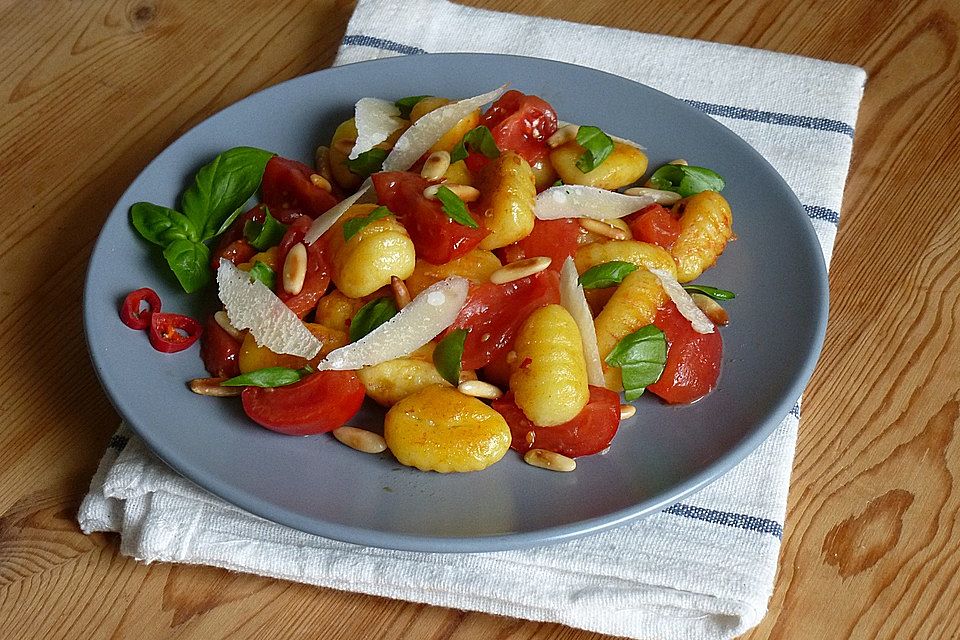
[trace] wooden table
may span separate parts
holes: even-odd
[[[93,242],[112,204],[148,161],[192,125],[257,89],[330,65],[352,9],[351,2],[308,0],[228,2],[9,0],[0,6],[0,180],[5,226],[0,241],[0,632],[3,638],[159,637],[212,638],[598,638],[567,628],[399,602],[198,567],[139,564],[119,554],[116,536],[82,536],[74,519],[77,508],[117,420],[88,363],[80,319],[82,279]],[[960,421],[960,310],[960,5],[954,0],[883,3],[855,0],[827,3],[733,0],[721,3],[636,1],[613,7],[599,0],[470,0],[476,6],[769,49],[859,65],[869,72],[831,275],[832,304],[825,348],[805,399],[777,586],[765,621],[747,638],[954,638],[960,636],[960,481],[960,443],[953,438]]]

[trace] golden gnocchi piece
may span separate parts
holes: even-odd
[[[535,220],[534,209],[536,194],[535,177],[530,166],[524,158],[512,151],[506,151],[487,165],[480,174],[478,182],[481,197],[476,209],[482,213],[484,225],[491,233],[480,242],[480,248],[489,250],[506,246],[524,238],[532,232]]]
[[[570,141],[550,151],[550,160],[563,182],[567,184],[585,185],[610,190],[617,189],[636,182],[647,169],[648,160],[643,151],[631,145],[615,141],[613,150],[605,160],[591,171],[584,173],[575,164],[586,150],[574,141]]]
[[[260,262],[275,272],[278,271],[277,259],[278,247],[271,247],[265,251],[255,254],[246,262],[237,265],[238,269],[245,271],[251,271],[256,262]]]
[[[352,193],[363,183],[363,177],[351,172],[346,163],[350,153],[357,139],[358,134],[355,119],[351,118],[338,126],[333,135],[327,156],[330,172],[336,183],[346,191]],[[395,131],[383,142],[374,146],[377,148],[389,151],[406,129],[407,124]]]
[[[475,110],[460,120],[435,143],[430,147],[429,151],[451,151],[461,140],[466,133],[479,125],[480,121],[480,110]],[[450,103],[449,99],[438,97],[428,97],[421,100],[410,110],[410,122],[414,123],[426,114]]]
[[[334,289],[320,299],[316,308],[315,315],[316,322],[333,329],[348,333],[350,323],[361,307],[365,304],[365,300],[346,297],[340,290]]]
[[[535,186],[538,193],[554,185],[558,179],[558,175],[551,162],[548,156],[542,156],[537,161],[530,164],[532,170],[535,178]]]
[[[473,176],[463,160],[461,160],[450,164],[443,177],[443,181],[452,184],[457,184],[473,186]]]
[[[502,416],[478,399],[463,394],[451,387],[432,385],[402,399],[387,412],[384,423],[384,435],[389,448],[400,463],[426,471],[436,471],[441,473],[478,471],[487,468],[501,459],[509,448],[511,440],[510,430]]]
[[[681,200],[674,207],[674,212],[680,216],[680,234],[671,249],[671,253],[677,265],[677,279],[682,283],[690,282],[700,276],[702,272],[714,264],[725,248],[732,235],[732,212],[730,206],[722,195],[713,191],[704,191]]]
[[[414,245],[404,227],[392,216],[381,218],[366,225],[348,240],[344,239],[343,226],[348,220],[369,214],[376,206],[370,203],[352,206],[328,232],[328,253],[332,267],[331,279],[342,293],[351,298],[360,298],[390,284],[392,275],[405,280],[413,273],[416,261]]]
[[[417,260],[413,273],[406,280],[406,284],[411,296],[414,297],[427,287],[448,277],[456,275],[463,277],[475,283],[480,283],[488,281],[491,274],[502,266],[501,262],[492,252],[480,249],[474,249],[460,257],[441,265],[434,265],[423,260]]]
[[[432,361],[434,343],[429,343],[408,356],[388,361],[358,370],[357,374],[368,395],[379,404],[389,407],[418,391],[435,384],[450,386],[437,371]]]
[[[574,418],[587,405],[589,394],[585,359],[580,332],[572,316],[560,305],[553,304],[539,308],[530,315],[520,328],[514,344],[516,355],[510,378],[510,389],[514,391],[516,404],[535,425],[543,427],[561,424]]]
[[[347,344],[348,336],[346,332],[330,328],[320,324],[310,323],[303,323],[306,327],[322,344],[320,352],[312,360],[288,354],[278,354],[263,346],[259,346],[251,333],[245,331],[238,357],[238,363],[241,374],[269,367],[281,367],[298,369],[310,364],[315,365],[333,350]]]
[[[655,245],[634,240],[612,241],[590,244],[579,247],[574,258],[577,270],[581,275],[589,269],[600,264],[613,261],[623,261],[648,269],[654,268],[664,270],[676,275],[676,265],[672,256],[664,249]]]

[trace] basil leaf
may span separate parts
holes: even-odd
[[[264,206],[266,212],[265,217],[263,222],[258,222],[251,220],[244,225],[243,233],[248,242],[255,248],[260,251],[264,251],[279,244],[286,233],[287,227],[274,218]]]
[[[143,238],[154,244],[164,247],[177,240],[199,241],[199,233],[188,217],[179,212],[169,208],[146,202],[138,202],[131,206],[130,212],[132,224]]]
[[[463,329],[456,329],[451,332],[438,343],[433,353],[433,363],[440,375],[454,386],[458,386],[462,365],[462,358],[467,331]]]
[[[373,222],[393,214],[386,206],[380,206],[372,210],[367,216],[360,216],[347,220],[343,226],[343,230],[344,240],[347,241],[368,225]]]
[[[360,154],[354,159],[347,159],[345,163],[349,171],[363,178],[367,178],[372,174],[378,172],[382,169],[382,165],[388,153],[386,150],[376,147]]]
[[[661,167],[651,175],[649,182],[653,188],[675,192],[685,197],[708,190],[720,192],[725,186],[723,178],[715,172],[703,167],[680,165],[672,165],[668,164]]]
[[[631,400],[639,398],[647,386],[659,380],[666,362],[667,350],[666,338],[660,329],[651,324],[644,327],[622,339],[605,359],[608,365],[620,367],[626,399]]]
[[[201,231],[201,240],[208,240],[222,231],[229,220],[238,215],[246,203],[256,192],[261,182],[266,164],[276,154],[251,147],[236,147],[223,152],[198,171],[192,184],[181,196],[181,208],[197,230]]]
[[[578,278],[579,283],[586,289],[607,288],[621,283],[627,275],[637,270],[637,266],[631,263],[622,261],[612,261],[596,265],[585,272]]]
[[[466,133],[458,144],[450,151],[451,163],[465,159],[470,151],[481,154],[488,158],[493,159],[499,157],[500,151],[490,131],[486,126],[480,125]]]
[[[253,386],[265,388],[271,388],[284,386],[296,383],[310,372],[305,369],[299,370],[283,367],[271,367],[257,370],[222,381],[220,386]]]
[[[563,180],[562,179],[558,179],[552,186],[554,187],[563,186],[564,184]]]
[[[185,239],[181,239],[171,242],[163,251],[164,257],[186,293],[192,293],[204,287],[210,281],[211,273],[209,266],[210,256],[210,250],[205,244]]]
[[[613,140],[598,127],[590,126],[580,126],[576,136],[576,142],[586,150],[575,163],[580,172],[587,173],[593,170],[603,162],[610,154],[614,148]]]
[[[450,219],[464,226],[471,228],[478,228],[479,226],[476,221],[472,218],[465,203],[452,191],[448,187],[441,185],[438,190],[436,195],[438,200],[443,204],[442,209]]]
[[[249,272],[252,279],[259,280],[272,291],[275,289],[276,281],[276,274],[274,270],[267,265],[257,260]]]
[[[715,300],[729,300],[736,297],[734,292],[704,285],[691,284],[693,285],[683,285],[684,289],[689,292],[699,292]]]
[[[369,302],[359,309],[349,325],[349,335],[351,342],[355,342],[389,320],[398,313],[398,311],[393,299],[389,297],[382,297]]]
[[[400,112],[401,117],[408,119],[414,106],[422,100],[433,96],[423,95],[418,96],[411,96],[399,99],[394,104]]]

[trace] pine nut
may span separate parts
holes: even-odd
[[[226,311],[221,310],[214,313],[214,318],[218,325],[232,337],[237,340],[242,340],[242,333],[234,327],[230,321]]]
[[[329,158],[330,150],[328,146],[321,145],[316,148],[315,155],[315,167],[317,172],[329,182],[333,181]]]
[[[538,273],[547,269],[551,263],[551,258],[543,256],[539,256],[510,263],[493,272],[490,276],[490,282],[496,284],[502,284],[523,278]]]
[[[391,276],[391,286],[395,300],[395,303],[398,310],[401,310],[410,303],[411,299],[410,293],[403,280],[396,276]]]
[[[345,155],[349,156],[353,149],[356,144],[356,140],[346,139],[340,139],[332,144],[335,149]]]
[[[535,441],[535,437],[536,435],[535,431],[531,430],[525,434],[525,441],[527,445],[532,447]]]
[[[678,193],[646,187],[632,187],[622,192],[626,195],[635,196],[652,196],[656,202],[663,205],[671,205],[681,200],[681,196]]]
[[[307,253],[305,245],[301,242],[293,246],[288,252],[284,262],[282,274],[283,287],[285,292],[291,295],[297,295],[301,292],[305,280],[307,264]]]
[[[310,179],[313,184],[319,188],[327,192],[332,192],[332,186],[330,182],[324,177],[319,174],[315,173],[310,175]]]
[[[684,166],[688,166],[689,163],[684,159],[677,159],[667,163],[671,165]]]
[[[620,404],[620,420],[624,420],[634,416],[636,414],[637,410],[635,406],[627,404]]]
[[[616,240],[624,240],[629,239],[625,231],[605,222],[588,218],[581,218],[579,221],[580,226],[585,230],[600,236]]]
[[[433,185],[429,186],[424,190],[423,195],[429,199],[436,200],[438,191],[441,186],[447,187],[449,189],[464,202],[473,202],[479,199],[480,193],[477,189],[469,185],[455,184],[444,184],[440,185]]]
[[[510,350],[507,354],[505,359],[508,364],[513,364],[518,358],[517,354],[514,350]]]
[[[486,382],[478,380],[470,380],[459,383],[458,390],[462,393],[469,396],[486,399],[497,399],[503,396],[503,392],[498,387]]]
[[[223,386],[219,384],[227,378],[219,377],[211,378],[198,378],[189,381],[188,386],[191,391],[199,395],[218,397],[233,397],[241,395],[244,387],[240,386]]]
[[[449,152],[442,150],[431,153],[425,161],[421,171],[421,176],[426,179],[432,181],[438,181],[443,178],[450,166],[451,162],[451,158]]]
[[[537,448],[528,450],[524,456],[524,461],[528,464],[537,467],[559,472],[570,472],[576,470],[576,464],[575,460],[566,456],[547,450]]]
[[[555,148],[574,140],[575,140],[579,130],[579,125],[568,124],[561,127],[552,135],[548,138],[547,143],[551,148]]]
[[[704,294],[697,292],[692,292],[691,297],[695,303],[714,324],[721,326],[725,326],[729,324],[729,316],[725,309],[715,300]]]
[[[387,446],[383,437],[370,431],[350,426],[342,426],[332,431],[334,437],[340,442],[355,450],[365,453],[376,454],[380,453],[386,450]]]

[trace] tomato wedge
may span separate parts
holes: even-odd
[[[316,172],[306,164],[274,155],[266,164],[261,186],[262,202],[269,207],[271,214],[281,222],[288,225],[291,214],[299,212],[314,219],[338,203],[333,194],[317,186],[311,181],[310,176]]]
[[[161,302],[158,294],[149,288],[142,288],[132,292],[126,296],[121,306],[120,315],[121,321],[131,329],[142,330],[149,327],[152,314],[161,311]]]
[[[433,184],[417,174],[406,172],[384,172],[373,174],[372,179],[378,201],[393,212],[406,229],[414,244],[417,256],[435,265],[443,264],[462,256],[477,246],[489,232],[484,227],[471,228],[451,220],[444,212],[439,201],[426,198],[423,194],[424,189]]]
[[[273,388],[245,387],[242,393],[242,405],[247,416],[267,429],[289,435],[310,435],[324,433],[342,426],[359,410],[365,395],[364,387],[354,372],[344,371],[319,371],[308,375],[298,382],[291,385]]]
[[[580,232],[580,227],[577,219],[567,218],[552,220],[536,220],[532,232],[526,237],[515,243],[502,248],[499,252],[501,259],[505,262],[512,262],[537,256],[551,257],[550,269],[559,272],[565,259],[575,255],[578,246],[577,242]]]
[[[635,239],[662,247],[669,250],[677,239],[680,232],[680,224],[670,211],[659,204],[652,204],[627,217],[628,224]]]
[[[665,368],[659,380],[646,388],[670,404],[680,404],[691,403],[703,397],[715,387],[719,377],[722,357],[722,340],[718,331],[708,334],[701,334],[694,331],[689,321],[681,315],[675,304],[671,301],[659,310],[653,324],[664,332],[668,345],[667,358]]]
[[[307,246],[307,271],[302,288],[298,294],[287,293],[280,283],[277,288],[277,295],[301,319],[314,309],[321,298],[325,294],[330,282],[330,269],[324,253],[325,244],[322,239]],[[312,220],[308,217],[304,216],[292,221],[278,247],[277,258],[278,270],[282,270],[289,250],[298,243],[302,242],[306,232],[310,227]]]
[[[620,399],[618,394],[603,387],[589,386],[590,396],[587,404],[576,417],[566,423],[549,427],[537,427],[525,416],[514,400],[514,392],[509,392],[503,397],[492,402],[492,408],[502,415],[510,428],[512,436],[511,448],[523,453],[532,448],[544,449],[572,457],[577,457],[598,453],[608,447],[618,430],[620,419]]]
[[[237,217],[220,237],[211,257],[211,269],[215,271],[219,268],[221,259],[225,259],[236,265],[249,261],[258,251],[244,238],[244,228],[247,222],[264,222],[266,210],[263,205],[258,204],[243,214]]]
[[[497,145],[500,150],[514,150],[532,165],[547,156],[550,150],[545,141],[558,129],[558,120],[556,112],[550,104],[536,96],[524,94],[516,90],[511,90],[502,95],[487,111],[481,118],[481,123],[489,128]],[[478,162],[479,158],[471,161]]]
[[[223,329],[211,313],[205,321],[201,342],[200,353],[206,369],[213,377],[234,377],[240,375],[239,362],[239,355],[241,343]]]
[[[157,312],[152,314],[150,320],[149,341],[156,350],[166,353],[172,353],[185,350],[199,339],[203,329],[199,322],[187,316],[178,314]]]

